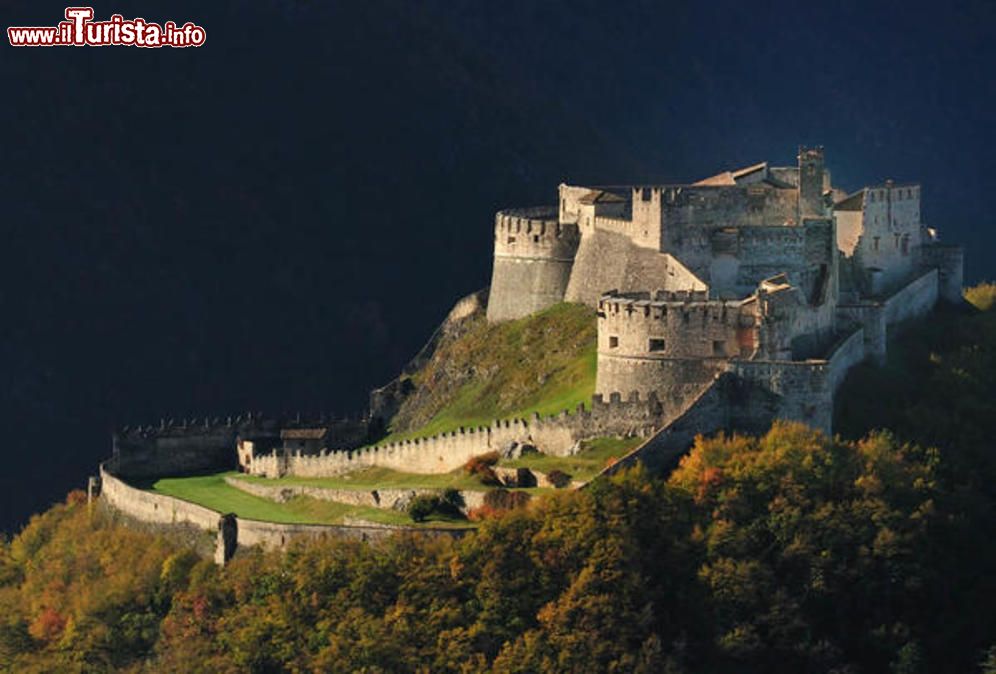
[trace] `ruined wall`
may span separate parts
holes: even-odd
[[[499,212],[496,216],[493,272],[487,311],[488,320],[493,322],[523,317],[563,301],[581,234],[575,224],[560,224],[555,208],[538,208]]]

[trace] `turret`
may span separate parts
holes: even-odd
[[[821,146],[810,148],[800,146],[798,155],[799,175],[799,221],[806,217],[825,217],[825,209],[823,196],[824,188],[824,151]]]

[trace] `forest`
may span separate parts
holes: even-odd
[[[285,553],[243,552],[222,569],[173,540],[130,527],[78,492],[38,516],[0,549],[0,666],[11,671],[252,672],[732,672],[996,672],[996,540],[996,463],[992,447],[996,420],[996,285],[970,289],[966,306],[942,309],[902,331],[884,367],[861,366],[843,386],[833,439],[799,424],[779,422],[761,438],[737,435],[701,438],[668,476],[655,476],[637,468],[578,490],[555,493],[486,520],[475,533],[456,540],[398,536],[377,544],[332,541],[299,542]]]

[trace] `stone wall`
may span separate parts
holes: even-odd
[[[566,301],[582,303],[595,307],[602,295],[611,290],[626,292],[654,290],[705,290],[707,286],[682,264],[669,254],[636,245],[632,240],[623,234],[596,228],[592,233],[583,235],[564,297]]]
[[[580,238],[577,225],[559,223],[555,207],[498,212],[495,223],[494,266],[487,312],[488,320],[493,322],[523,317],[563,301]]]
[[[310,525],[265,522],[234,517],[180,499],[135,488],[110,472],[105,466],[101,464],[100,475],[102,484],[101,497],[103,504],[141,523],[168,531],[190,527],[213,533],[219,532],[224,522],[228,534],[235,537],[230,541],[231,547],[259,545],[269,549],[280,549],[299,538],[344,538],[362,540],[377,540],[402,532],[423,536],[463,536],[467,530],[422,526],[416,529],[408,527],[376,524]],[[215,555],[219,561],[228,561],[229,553]]]
[[[934,268],[903,287],[885,301],[883,306],[885,321],[888,326],[922,316],[930,311],[936,303],[938,298],[938,271]]]
[[[921,247],[921,264],[927,268],[936,268],[938,272],[939,295],[948,302],[959,303],[963,301],[962,293],[963,277],[963,247],[935,242]]]
[[[237,423],[204,423],[189,424],[185,422],[182,426],[163,425],[157,428],[134,429],[116,433],[113,438],[114,470],[119,474],[131,477],[150,477],[213,470],[223,470],[235,466],[235,440],[241,428]]]
[[[164,495],[135,488],[113,475],[102,464],[100,468],[101,486],[101,496],[108,504],[140,521],[155,524],[169,524],[188,523],[205,530],[214,530],[218,524],[219,513],[199,505]]]
[[[256,496],[277,502],[285,502],[297,497],[304,497],[353,505],[384,509],[403,510],[405,505],[415,496],[426,494],[438,494],[443,490],[427,488],[414,489],[394,488],[369,490],[365,489],[341,489],[303,485],[287,485],[273,486],[256,483],[226,475],[225,482],[234,488]],[[474,491],[466,490],[461,492],[467,510],[483,504],[484,491]]]
[[[775,418],[798,421],[830,433],[832,428],[833,394],[830,385],[830,364],[826,361],[732,361],[728,364],[727,371],[752,384],[775,395],[777,400]]]
[[[857,328],[835,346],[829,361],[830,368],[829,381],[831,392],[835,394],[850,369],[865,359],[867,355],[865,345],[864,328]]]
[[[545,453],[560,456],[568,454],[579,439],[603,436],[649,435],[683,410],[684,406],[667,404],[656,396],[633,391],[625,398],[618,392],[593,397],[589,411],[582,405],[572,413],[565,411],[547,418],[536,414],[529,419],[498,420],[487,426],[463,428],[429,437],[400,441],[349,452],[326,451],[317,455],[289,454],[279,451],[253,457],[250,474],[271,478],[292,475],[302,477],[331,477],[369,467],[384,467],[411,473],[436,474],[449,472],[462,466],[471,458],[490,451],[500,450],[512,442],[532,444]]]

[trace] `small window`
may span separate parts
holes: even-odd
[[[873,237],[873,248],[874,252],[879,250],[880,241],[880,237],[876,236],[877,237]]]
[[[650,201],[652,197],[652,193],[650,188],[644,187],[641,193],[641,200],[645,202]]]
[[[611,335],[613,336],[609,336],[609,347],[612,348],[617,348],[619,343],[618,336],[617,336]]]
[[[540,241],[540,237],[537,233],[537,235],[533,235],[533,241],[534,243],[538,243]]]
[[[909,242],[910,238],[908,234],[902,237],[901,244],[901,251],[903,255],[909,255]]]
[[[726,348],[725,341],[721,340],[713,340],[713,356],[726,356]]]
[[[516,237],[514,236],[508,236],[507,239],[507,244],[511,244],[516,242]]]
[[[665,350],[665,340],[661,338],[651,338],[649,341],[649,351],[654,352],[660,352]]]

